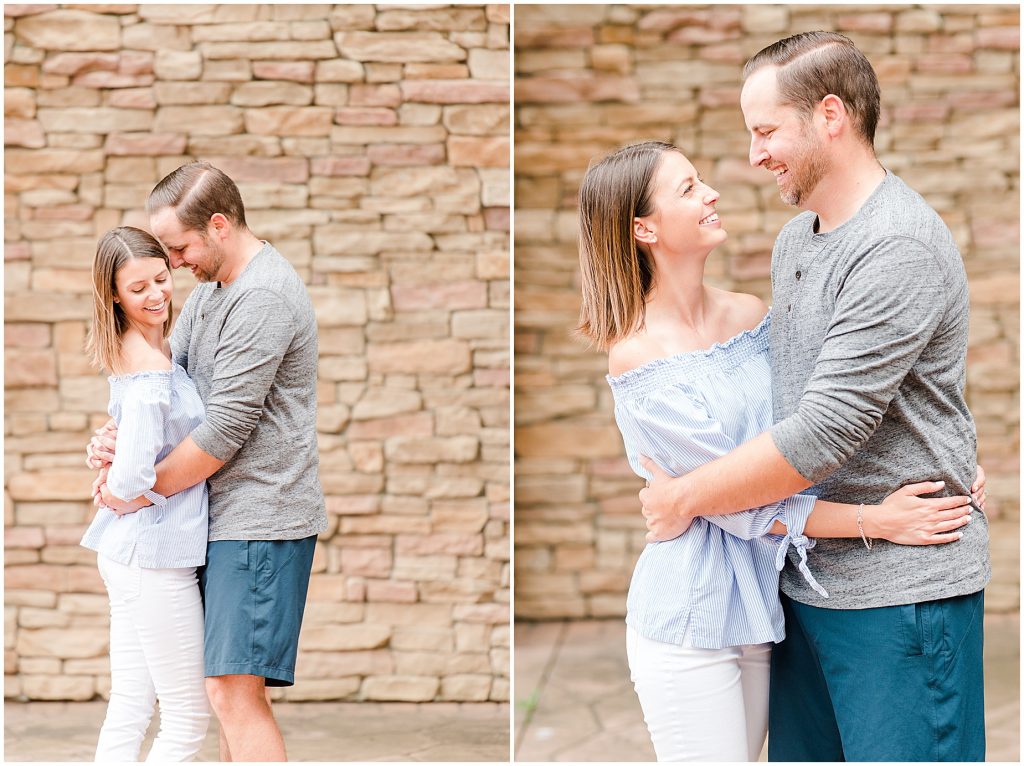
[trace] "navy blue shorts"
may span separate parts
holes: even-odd
[[[299,633],[305,604],[316,539],[314,535],[303,539],[275,541],[253,540],[235,540],[215,541],[208,544],[206,565],[200,569],[200,587],[203,595],[205,614],[205,673],[206,677],[239,674],[263,676],[267,686],[293,686]]]
[[[770,682],[768,760],[791,762],[830,761],[905,762],[985,761],[985,739],[983,657],[983,592],[906,605],[860,609],[827,609],[798,603],[782,595],[787,637],[773,649]]]

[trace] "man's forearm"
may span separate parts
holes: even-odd
[[[169,496],[188,488],[205,480],[223,466],[224,462],[212,456],[197,446],[190,436],[185,439],[156,466],[157,480],[153,490],[163,496]]]
[[[727,454],[673,480],[675,495],[675,508],[688,516],[703,516],[729,514],[774,503],[808,488],[811,484],[790,465],[775,446],[770,434],[766,432],[736,448]]]

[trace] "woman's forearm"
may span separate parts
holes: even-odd
[[[860,506],[856,505],[817,500],[804,528],[804,534],[809,537],[834,538],[858,538],[862,535],[857,523],[857,513]],[[870,536],[871,514],[879,506],[865,505],[863,515],[866,535]],[[787,527],[781,521],[774,521],[770,533],[783,535],[787,534]]]

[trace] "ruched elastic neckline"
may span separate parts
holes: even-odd
[[[769,341],[770,311],[755,328],[744,331],[721,343],[717,343],[708,348],[678,354],[654,360],[617,376],[605,376],[616,401],[622,401],[645,395],[705,371],[729,372],[747,361],[754,355],[767,350]]]

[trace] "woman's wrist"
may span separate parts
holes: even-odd
[[[865,536],[869,538],[876,538],[885,539],[884,530],[881,520],[883,508],[881,505],[864,504],[859,507],[860,523],[858,524],[859,530]]]

